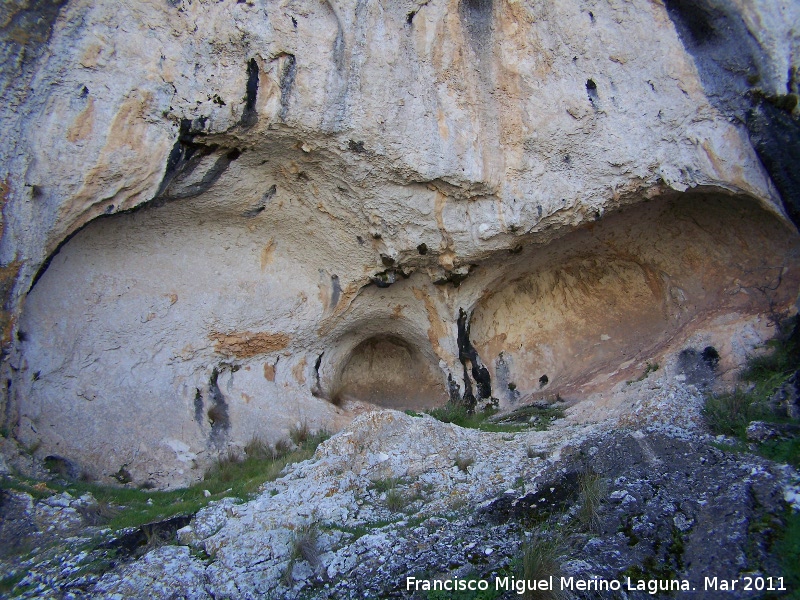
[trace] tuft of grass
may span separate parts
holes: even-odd
[[[759,454],[767,458],[776,462],[789,464],[800,470],[800,437],[795,437],[788,439],[764,441],[758,448]]]
[[[259,460],[275,459],[275,455],[272,448],[262,438],[255,436],[245,445],[244,452],[247,458]]]
[[[217,458],[210,471],[223,482],[231,482],[238,474],[237,466],[241,464],[245,459],[233,448],[229,448],[226,452],[220,454]]]
[[[273,460],[277,460],[286,456],[290,455],[294,450],[294,448],[291,441],[287,439],[281,439],[276,442],[273,449],[272,456]]]
[[[3,577],[0,581],[0,594],[10,594],[24,578],[27,573],[24,569],[22,569],[13,574]]]
[[[292,538],[290,550],[290,565],[299,560],[304,560],[309,563],[312,567],[316,567],[319,563],[319,550],[318,546],[319,538],[319,529],[317,523],[313,521],[297,528],[294,533]]]
[[[591,471],[588,471],[581,474],[578,481],[580,507],[578,514],[579,520],[591,531],[596,530],[600,523],[599,516],[599,508],[602,501],[605,496],[606,490],[605,483],[600,475]]]
[[[396,488],[403,481],[399,478],[389,477],[373,481],[369,486],[370,489],[374,489],[379,493],[383,493]]]
[[[397,487],[386,492],[385,504],[388,509],[393,512],[400,512],[408,505],[408,501],[404,494]]]
[[[294,565],[300,560],[304,560],[314,569],[318,568],[320,555],[319,544],[319,538],[320,532],[319,527],[316,521],[312,521],[295,529],[290,542],[289,553],[289,560],[283,576],[283,584],[290,588],[294,581],[293,574]]]
[[[289,432],[289,436],[291,440],[295,445],[300,446],[304,444],[311,436],[311,432],[307,423],[304,420],[303,422],[292,427]]]
[[[529,581],[546,579],[552,576],[556,581],[561,574],[560,556],[564,550],[560,538],[536,534],[523,545],[521,560],[519,560],[517,577]],[[561,600],[567,597],[560,589],[546,591],[542,590],[532,591],[526,590],[522,597],[526,600]]]

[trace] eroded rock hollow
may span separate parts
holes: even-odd
[[[752,346],[767,337],[776,317],[791,311],[800,287],[794,159],[799,139],[796,114],[799,9],[795,3],[685,2],[352,1],[96,2],[72,0],[57,5],[10,3],[2,9],[4,126],[2,266],[4,366],[3,424],[16,438],[42,456],[62,457],[93,478],[106,481],[123,472],[135,482],[174,487],[196,480],[220,453],[258,439],[275,442],[297,423],[335,430],[372,405],[417,410],[453,402],[509,408],[532,400],[599,398],[595,410],[617,409],[612,387],[639,375],[647,363],[689,347],[713,347],[721,375],[736,369]]]

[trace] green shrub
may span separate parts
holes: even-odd
[[[706,399],[703,413],[707,423],[712,432],[746,439],[745,431],[749,423],[754,420],[762,420],[768,418],[770,414],[765,401],[753,394],[745,391],[737,387],[733,392],[716,395],[709,395]]]

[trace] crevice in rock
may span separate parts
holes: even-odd
[[[320,373],[321,364],[325,353],[323,351],[317,358],[314,366],[315,380],[314,384],[311,389],[312,395],[319,398],[323,398],[324,394],[322,390],[321,378]]]

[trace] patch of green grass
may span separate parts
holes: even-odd
[[[497,409],[491,408],[471,413],[462,405],[449,403],[441,407],[429,410],[428,414],[440,421],[457,425],[461,427],[475,429],[488,432],[514,433],[534,428],[538,430],[545,430],[553,420],[564,417],[564,410],[560,407],[541,408],[533,406],[522,407],[498,419],[491,418],[497,414]],[[537,417],[536,423],[529,423],[532,416]]]
[[[547,430],[552,422],[565,417],[565,411],[563,407],[550,405],[549,406],[529,405],[521,407],[498,419],[497,422],[501,424],[514,424],[518,426],[523,426],[540,431]]]
[[[791,465],[800,470],[800,438],[794,436],[793,438],[780,440],[771,440],[761,443],[758,449],[759,454],[773,461]]]
[[[519,430],[519,428],[499,427],[495,424],[488,422],[488,418],[496,412],[494,410],[469,412],[465,406],[451,402],[443,406],[429,410],[428,414],[436,419],[446,423],[451,423],[464,428],[477,429],[484,431],[501,431],[506,432]]]
[[[739,377],[750,385],[748,389],[737,388],[731,393],[707,396],[703,411],[708,427],[714,433],[732,436],[740,440],[744,449],[747,443],[746,429],[750,422],[757,420],[775,423],[794,422],[783,415],[775,414],[770,407],[769,400],[798,369],[797,333],[789,334],[797,326],[790,323],[781,327],[779,336],[767,343],[769,351],[761,355],[750,357]],[[800,439],[795,436],[787,439],[770,440],[757,445],[756,451],[764,457],[800,467]]]
[[[771,416],[764,400],[756,395],[745,391],[737,387],[733,392],[717,395],[707,396],[703,412],[707,423],[712,432],[736,437],[742,440],[746,440],[746,428],[752,420],[766,420]]]
[[[396,488],[402,483],[402,478],[397,478],[389,477],[373,481],[369,486],[369,489],[373,489],[379,493],[387,492]]]
[[[39,482],[19,476],[2,478],[0,487],[14,489],[29,493],[36,498],[44,498],[65,491],[76,497],[89,492],[98,502],[97,521],[114,530],[145,525],[181,514],[185,515],[194,514],[213,500],[229,497],[247,498],[256,492],[261,485],[277,478],[287,465],[309,459],[320,443],[329,437],[326,432],[309,435],[301,445],[286,452],[270,452],[271,456],[265,459],[261,454],[252,457],[248,455],[240,457],[226,452],[205,476],[204,480],[190,487],[168,491],[150,490],[127,487],[113,487],[89,482],[75,481],[71,482],[51,481],[44,486]],[[204,490],[210,491],[210,496],[206,498]]]
[[[379,521],[370,522],[354,526],[348,526],[338,525],[332,528],[343,532],[352,535],[354,539],[350,540],[350,544],[363,536],[383,527],[396,523],[399,520],[377,520]]]

